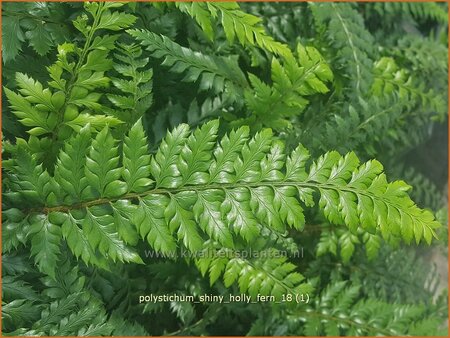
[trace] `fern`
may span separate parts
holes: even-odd
[[[293,294],[302,293],[306,293],[311,290],[311,286],[305,283],[300,283],[305,280],[302,275],[295,271],[295,265],[287,262],[286,256],[278,258],[276,252],[268,252],[266,253],[269,258],[252,259],[252,260],[239,257],[239,253],[227,252],[219,252],[215,254],[220,258],[201,258],[196,262],[200,270],[204,275],[209,271],[210,280],[210,284],[214,284],[223,273],[223,279],[225,287],[230,287],[234,282],[238,282],[240,292],[247,293],[252,297],[256,298],[259,293],[273,295],[277,300],[281,300],[283,295],[287,293]]]
[[[364,28],[362,17],[354,10],[350,4],[343,6],[338,6],[335,4],[322,3],[320,4],[312,4],[311,7],[316,23],[322,31],[324,25],[327,25],[326,36],[332,48],[338,52],[336,58],[341,66],[346,68],[346,72],[351,80],[349,90],[355,94],[358,95],[365,91],[370,87],[372,79],[370,70],[372,66],[371,60],[375,54],[373,47],[373,39],[370,34]],[[347,98],[352,95],[346,94]]]
[[[36,3],[28,3],[22,7],[15,4],[9,3],[3,6],[2,11],[2,25],[3,33],[2,35],[4,46],[2,50],[3,62],[6,64],[12,61],[17,61],[17,57],[27,50],[27,43],[35,53],[34,55],[41,56],[48,54],[54,46],[70,36],[70,31],[69,26],[65,21],[63,16],[53,14],[55,12],[64,10],[63,5],[55,3],[48,3],[40,5]]]
[[[148,334],[144,328],[140,325],[135,323],[125,321],[119,314],[115,313],[113,313],[113,315],[110,319],[110,323],[114,328],[112,334],[112,335],[116,336],[120,336],[124,334],[130,335],[133,336],[147,336]]]
[[[3,284],[2,288],[3,294],[3,298],[7,301],[11,301],[15,299],[28,299],[34,301],[41,299],[36,292],[32,287],[32,286],[25,282],[17,279],[10,276],[5,276],[3,279]]]
[[[323,285],[334,285],[327,280],[348,280],[355,285],[363,285],[361,292],[367,297],[380,300],[387,303],[418,304],[424,304],[431,310],[436,301],[436,297],[442,293],[439,289],[442,285],[440,281],[440,274],[436,265],[427,263],[428,258],[424,257],[412,247],[393,247],[381,243],[377,258],[368,262],[362,249],[356,245],[355,254],[351,257],[350,264],[341,265],[341,258],[328,255],[323,255],[304,272],[305,277],[319,276]],[[324,265],[330,267],[332,269],[324,270]]]
[[[301,34],[303,34],[311,28],[311,17],[309,12],[307,12],[307,3],[288,4],[254,3],[246,3],[242,5],[245,10],[261,17],[267,30],[274,38],[287,44],[291,47],[294,41],[298,41]]]
[[[31,323],[37,319],[40,311],[38,307],[26,302],[27,301],[23,299],[19,299],[8,303],[2,303],[2,317],[4,321],[5,330],[9,331],[16,326],[23,326],[27,325]]]
[[[271,126],[276,129],[282,129],[290,124],[287,118],[298,115],[304,110],[309,101],[304,97],[315,94],[329,92],[326,83],[333,79],[333,75],[329,67],[323,59],[319,52],[313,47],[305,47],[299,44],[297,47],[297,60],[292,55],[286,58],[283,66],[277,59],[273,59],[271,68],[272,86],[271,88],[252,74],[249,75],[252,88],[245,92],[246,104],[252,116],[248,119],[244,119],[244,123],[255,123],[258,128],[262,126]]]
[[[445,204],[445,197],[442,191],[439,190],[435,183],[431,180],[429,176],[423,174],[413,167],[406,168],[402,166],[395,167],[390,171],[392,172],[391,177],[397,177],[401,174],[405,181],[413,187],[411,195],[420,207],[429,208],[436,211],[442,208]]]
[[[10,276],[14,276],[31,272],[31,264],[28,263],[27,257],[22,254],[12,254],[6,253],[8,250],[4,250],[2,254],[2,263],[4,274]]]
[[[181,46],[170,40],[168,37],[160,36],[149,31],[129,30],[129,34],[140,40],[155,57],[160,58],[164,57],[163,65],[171,68],[172,72],[181,73],[186,72],[183,81],[194,82],[200,78],[200,86],[204,89],[209,89],[213,88],[217,91],[222,91],[226,86],[226,81],[232,84],[236,84],[240,86],[245,86],[247,82],[242,72],[238,67],[236,58],[220,58],[204,55]]]
[[[404,70],[399,70],[393,59],[383,58],[375,63],[374,68],[375,77],[371,92],[376,96],[391,95],[395,93],[399,96],[398,99],[413,102],[418,102],[425,110],[429,110],[438,114],[442,119],[446,112],[445,102],[440,95],[435,93],[431,90],[427,92],[424,91],[424,85],[415,86],[413,79],[406,74]]]
[[[448,72],[448,64],[444,61],[447,57],[448,51],[445,47],[445,45],[436,40],[429,38],[421,38],[409,36],[406,36],[399,40],[397,45],[392,52],[395,56],[395,59],[402,60],[406,65],[411,65],[414,70],[420,69],[423,74],[426,74],[429,79],[434,79],[434,81],[430,81],[429,85],[436,85],[435,81],[439,79],[436,75]]]
[[[58,109],[51,100],[53,95],[48,89],[46,93],[43,93],[43,87],[39,82],[35,82],[24,74],[18,73],[16,79],[18,84],[22,89],[26,98],[5,88],[5,92],[10,102],[10,106],[19,119],[22,124],[29,127],[33,127],[29,132],[33,135],[37,136],[51,132],[56,125],[56,120],[49,117],[48,113],[39,111],[31,105],[31,102],[41,104],[43,109],[50,110],[54,112]],[[39,97],[33,97],[33,92],[42,93]],[[55,96],[55,103],[58,96]]]
[[[252,335],[273,335],[277,333],[285,335],[303,335],[307,336],[320,335],[362,335],[366,334],[395,335],[399,332],[408,332],[412,335],[429,330],[435,330],[440,322],[421,305],[394,303],[386,303],[377,298],[362,296],[363,289],[361,284],[356,282],[351,284],[340,280],[334,280],[334,283],[323,290],[314,301],[296,309],[283,308],[278,305],[276,315],[272,315],[267,312],[259,315],[250,331]]]
[[[9,303],[6,309],[2,309],[5,319],[12,314],[16,314],[11,319],[16,326],[23,326],[19,329],[11,332],[8,335],[96,335],[106,335],[111,334],[113,328],[106,315],[104,310],[100,310],[100,302],[92,295],[83,291],[85,278],[81,276],[77,267],[73,268],[70,259],[62,259],[59,272],[55,279],[48,277],[44,278],[43,283],[47,287],[46,292],[39,297],[33,296],[29,289],[25,289],[27,293],[25,298],[24,292],[18,292],[19,300]],[[21,321],[19,313],[13,313],[19,311],[30,318],[25,322]],[[26,288],[22,285],[15,289],[16,295],[18,290]]]
[[[109,78],[104,76],[104,72],[110,69],[112,62],[106,57],[112,48],[116,37],[108,35],[101,36],[95,36],[98,31],[106,30],[115,31],[130,25],[136,20],[132,15],[111,11],[110,8],[115,8],[109,4],[95,4],[86,4],[86,10],[92,17],[92,26],[87,27],[88,19],[86,15],[78,17],[74,25],[85,36],[85,42],[82,48],[70,43],[65,43],[58,46],[58,60],[47,68],[51,79],[47,84],[53,89],[45,88],[40,82],[20,73],[16,74],[16,82],[20,89],[18,94],[6,88],[5,93],[9,100],[13,112],[28,129],[28,133],[34,136],[43,136],[39,142],[50,140],[58,143],[70,137],[72,131],[78,131],[85,125],[89,123],[93,130],[100,130],[106,125],[116,125],[122,122],[112,116],[91,114],[78,110],[84,108],[90,111],[97,111],[102,107],[98,102],[101,96],[95,89],[109,85]],[[54,159],[50,158],[45,165],[51,167]],[[70,62],[70,57],[75,55],[77,62]],[[67,72],[70,79],[65,79]],[[101,66],[97,65],[101,60]]]
[[[155,3],[88,2],[84,3],[11,3],[3,5],[3,71],[4,97],[2,147],[2,334],[15,336],[204,335],[405,335],[446,334],[441,325],[447,316],[446,290],[437,260],[446,249],[448,213],[440,186],[445,184],[444,169],[428,171],[446,155],[434,146],[447,137],[441,123],[447,119],[446,4],[225,3],[211,2]],[[424,151],[433,153],[433,161],[415,168]],[[175,299],[155,300],[168,295],[184,296],[188,302]],[[230,296],[245,294],[246,302],[234,302]]]
[[[418,328],[411,325],[415,320],[428,318],[424,307],[393,304],[388,304],[375,299],[357,300],[360,290],[358,286],[346,286],[346,282],[337,282],[322,292],[319,299],[311,306],[301,311],[293,312],[291,315],[297,322],[304,323],[303,332],[307,335],[339,335],[344,333],[347,335],[374,335],[378,334],[385,335],[396,335],[400,332],[410,332],[414,334]],[[429,328],[437,325],[437,321],[423,321],[421,324]]]
[[[4,17],[2,20],[2,25],[3,31],[2,38],[5,42],[3,51],[2,55],[4,60],[12,59],[18,54],[21,49],[21,42],[25,42],[25,37],[23,32],[20,26],[20,22],[17,18],[11,17],[12,18]],[[6,54],[5,50],[8,50],[10,54]]]
[[[348,263],[355,252],[356,247],[360,244],[364,244],[366,253],[368,259],[372,260],[377,257],[381,244],[381,237],[379,233],[372,234],[367,232],[360,231],[356,234],[351,233],[348,229],[329,227],[324,226],[320,234],[320,239],[317,248],[316,253],[318,257],[329,253],[335,256],[339,255],[344,263]]]
[[[250,88],[244,76],[236,64],[222,58],[211,58],[177,45],[166,38],[161,38],[150,32],[128,31],[132,35],[141,40],[147,45],[155,57],[165,57],[163,65],[171,67],[171,71],[181,73],[189,69],[183,80],[193,82],[200,78],[200,88],[205,89],[215,88],[216,91],[225,90],[227,94],[239,98],[238,89],[245,89],[244,94],[250,117],[239,120],[231,123],[232,126],[256,123],[256,127],[271,126],[277,129],[282,129],[289,125],[287,118],[297,115],[305,108],[309,101],[303,97],[319,93],[326,93],[328,89],[326,83],[332,80],[333,76],[329,67],[315,48],[297,45],[297,57],[293,56],[290,52],[286,54],[283,66],[276,58],[272,62],[272,88],[267,85],[254,75],[249,73]]]
[[[118,236],[114,213],[125,200],[138,199],[139,205],[128,204],[129,212],[119,214],[123,218],[130,217],[143,238],[147,237],[149,244],[158,251],[169,252],[175,249],[174,231],[186,247],[195,252],[202,243],[201,236],[207,236],[218,241],[225,247],[233,248],[232,234],[221,209],[226,200],[225,195],[232,198],[240,193],[246,213],[241,215],[243,224],[234,224],[236,235],[243,233],[247,217],[279,231],[284,231],[283,221],[296,228],[302,228],[303,221],[301,202],[311,207],[314,191],[320,193],[319,204],[330,222],[346,224],[353,232],[360,227],[371,233],[378,228],[385,239],[399,235],[408,243],[414,238],[418,243],[423,237],[429,244],[438,225],[431,213],[415,206],[405,192],[409,187],[401,181],[388,183],[379,162],[370,161],[361,165],[353,152],[343,157],[333,151],[322,156],[307,169],[304,164],[308,157],[306,150],[300,146],[290,154],[286,163],[281,144],[273,143],[270,130],[259,133],[230,156],[234,156],[233,166],[219,156],[214,159],[209,155],[216,141],[217,121],[212,121],[188,136],[187,126],[181,126],[168,135],[149,166],[155,186],[141,193],[127,193],[127,183],[120,180],[122,170],[113,138],[107,128],[99,132],[86,153],[84,169],[91,190],[81,202],[76,204],[61,204],[54,200],[48,205],[49,198],[53,195],[42,188],[36,188],[45,207],[26,216],[31,226],[29,232],[38,264],[43,258],[49,263],[40,265],[42,271],[50,274],[54,273],[61,233],[55,224],[63,224],[63,231],[73,253],[91,263],[95,262],[94,257],[82,252],[99,250],[100,254],[113,260],[140,262],[139,257],[128,248]],[[40,177],[43,188],[53,180],[47,173],[34,171],[18,173],[22,184],[30,184]],[[128,137],[131,144],[146,140],[139,123]],[[64,184],[70,187],[69,192],[55,179],[55,183],[61,188],[60,196],[65,196],[75,188],[65,179]],[[219,185],[209,183],[209,168],[214,168]],[[148,161],[138,168],[125,168],[128,172],[149,169]],[[149,182],[150,176],[148,172],[140,176],[144,188]],[[21,161],[29,155],[25,151],[18,153],[17,161]],[[77,246],[81,238],[86,245],[81,251]],[[6,200],[14,195],[12,191],[4,193]],[[199,221],[200,229],[196,226],[194,219]],[[61,160],[55,171],[63,164]]]
[[[210,2],[212,3],[177,3],[177,7],[191,16],[197,21],[207,36],[212,39],[214,35],[213,31],[211,18],[215,19],[220,12],[221,22],[227,39],[231,44],[236,38],[242,46],[251,45],[255,45],[265,50],[282,56],[286,56],[290,53],[289,48],[281,43],[274,40],[271,36],[266,33],[264,28],[261,24],[261,19],[255,16],[249,14],[242,11],[237,3]]]
[[[424,21],[429,20],[433,20],[440,23],[444,24],[448,23],[448,17],[446,9],[442,4],[432,2],[428,3],[378,3],[372,5],[377,13],[383,15],[396,16],[396,17],[400,16],[404,17],[411,16],[417,20]]]
[[[148,58],[139,58],[142,54],[141,48],[136,45],[131,45],[119,44],[115,58],[122,63],[115,63],[113,66],[120,76],[126,78],[131,78],[129,81],[121,78],[112,79],[113,85],[124,94],[108,94],[107,97],[118,109],[121,109],[119,119],[123,121],[129,120],[130,127],[151,107],[153,101],[152,90],[152,78],[153,74],[152,70],[140,70],[148,65]]]
[[[383,58],[375,62],[373,73],[374,79],[370,92],[371,96],[366,99],[360,99],[347,107],[344,113],[335,113],[326,124],[327,134],[315,141],[314,147],[322,147],[326,149],[333,147],[343,151],[361,148],[369,154],[374,155],[381,149],[398,147],[399,142],[405,147],[417,144],[427,137],[427,129],[418,127],[428,124],[430,119],[437,120],[442,120],[446,113],[446,103],[443,97],[432,90],[424,91],[425,84],[415,81],[412,76],[408,75],[404,69],[399,69],[395,61],[390,58]],[[365,142],[367,133],[373,133],[380,130],[370,143]],[[320,124],[309,132],[313,134],[324,127]],[[410,128],[415,128],[416,133],[410,133]]]

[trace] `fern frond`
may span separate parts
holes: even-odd
[[[367,257],[370,260],[374,259],[378,254],[382,240],[379,233],[372,234],[368,232],[365,232],[359,229],[356,234],[352,233],[349,229],[329,226],[323,226],[321,229],[320,239],[316,249],[316,254],[318,257],[328,253],[341,257],[344,263],[348,263],[355,252],[356,247],[361,244],[364,244]]]
[[[388,303],[415,304],[426,304],[429,308],[434,301],[433,297],[439,287],[441,276],[435,264],[427,263],[428,258],[422,256],[412,247],[402,247],[398,245],[388,245],[381,243],[376,259],[368,260],[366,256],[361,249],[361,245],[355,245],[355,251],[351,258],[351,264],[341,264],[341,258],[330,255],[322,255],[310,265],[304,274],[311,281],[313,276],[320,276],[322,281],[333,280],[349,280],[354,284],[363,286],[360,292],[366,297],[379,300]],[[334,267],[324,271],[323,266]]]
[[[262,310],[258,315],[259,320],[255,321],[249,334],[254,335],[268,336],[277,334],[304,336],[348,336],[381,335],[389,336],[406,334],[411,335],[425,328],[429,330],[427,334],[441,334],[445,331],[434,325],[446,317],[430,313],[422,304],[386,302],[375,297],[368,297],[363,294],[363,284],[358,282],[351,282],[332,279],[330,283],[308,303],[294,309],[280,305],[276,307],[276,313]]]
[[[288,44],[291,46],[292,41],[298,41],[299,35],[308,36],[312,27],[312,22],[310,13],[307,8],[307,3],[298,2],[294,4],[287,4],[282,2],[278,3],[267,3],[256,2],[252,3],[244,3],[240,5],[248,12],[261,17],[267,30],[275,39]]]
[[[56,264],[60,250],[59,246],[61,241],[62,236],[60,227],[50,222],[48,218],[42,215],[36,215],[35,218],[30,220],[31,226],[28,234],[31,238],[31,254],[35,256],[35,261],[41,271],[53,277],[55,276]]]
[[[391,304],[380,301],[376,299],[365,299],[359,300],[360,290],[360,286],[347,286],[347,282],[335,282],[325,289],[314,303],[307,305],[305,310],[297,311],[290,314],[288,318],[303,323],[300,330],[306,335],[330,335],[334,336],[343,335],[396,335],[409,333],[410,326],[414,326],[414,322],[427,318],[424,307],[419,305],[409,305]]]
[[[383,58],[374,64],[374,80],[371,90],[371,97],[366,99],[361,98],[356,102],[348,107],[344,113],[340,112],[335,114],[327,124],[327,135],[316,141],[315,146],[327,148],[336,148],[342,151],[359,148],[372,156],[385,149],[396,150],[400,147],[411,147],[419,143],[427,137],[431,120],[441,120],[446,114],[447,105],[443,97],[432,89],[425,90],[426,83],[419,83],[396,65],[395,61],[391,58]],[[319,125],[310,132],[312,136],[324,127]],[[375,135],[370,142],[366,142],[367,133]]]
[[[86,214],[82,224],[83,232],[88,240],[92,248],[98,248],[99,252],[105,257],[112,259],[115,263],[116,260],[130,262],[143,263],[137,253],[127,247],[119,237],[117,231],[117,226],[114,225],[114,218],[108,214],[109,210],[105,210],[100,207],[93,207],[86,210]]]
[[[288,46],[275,40],[269,35],[265,31],[264,27],[261,23],[261,19],[253,15],[246,13],[240,9],[239,4],[235,3],[216,2],[200,3],[193,2],[191,3],[177,3],[176,6],[182,11],[188,14],[195,19],[210,40],[214,37],[213,23],[211,19],[217,19],[220,13],[221,23],[227,39],[231,43],[237,38],[238,42],[244,46],[257,46],[266,51],[282,56],[290,55],[290,51]]]
[[[244,87],[248,84],[244,75],[238,66],[236,58],[229,57],[227,58],[222,58],[206,55],[181,46],[168,38],[145,30],[132,29],[127,31],[130,35],[139,40],[155,58],[164,58],[162,65],[170,67],[170,71],[177,73],[186,73],[182,81],[194,82],[200,79],[200,85],[202,89],[213,89],[218,92],[223,91],[227,83]]]
[[[57,167],[55,171],[55,176],[67,193],[62,197],[67,203],[71,203],[83,200],[88,196],[89,191],[87,178],[85,176],[84,169],[86,162],[86,157],[91,141],[90,125],[88,125],[80,130],[79,134],[73,137],[71,142],[67,143],[66,144],[64,149],[60,151],[59,157],[57,163]]]
[[[298,45],[295,58],[290,52],[284,55],[283,65],[275,57],[272,62],[271,76],[273,84],[269,86],[253,74],[249,73],[250,86],[234,59],[208,56],[202,54],[180,46],[166,37],[161,37],[149,31],[129,30],[130,34],[147,45],[153,56],[160,58],[164,57],[163,65],[170,67],[170,71],[178,73],[186,73],[184,81],[194,82],[200,79],[200,89],[206,89],[215,88],[216,92],[225,91],[226,97],[230,97],[235,102],[244,91],[245,101],[250,117],[231,122],[232,127],[247,124],[254,124],[256,129],[267,125],[281,130],[290,124],[287,118],[300,114],[309,101],[305,97],[318,93],[326,93],[328,89],[326,84],[332,80],[333,76],[331,70],[320,54],[315,48]]]
[[[40,111],[35,107],[32,106],[31,103],[22,96],[6,88],[4,88],[5,93],[8,99],[13,113],[18,117],[20,122],[25,126],[32,127],[28,132],[32,135],[38,136],[46,134],[51,132],[55,125],[55,121],[49,118],[48,113]]]
[[[212,21],[213,17],[207,3],[197,2],[176,2],[175,5],[180,11],[187,14],[193,18],[198,24],[208,39],[212,41],[215,34]]]
[[[21,245],[25,245],[27,242],[27,234],[29,230],[29,225],[24,218],[21,212],[17,209],[11,209],[3,211],[4,219],[2,222],[2,253],[10,252],[14,249],[16,249]],[[9,213],[8,219],[4,216]]]
[[[448,303],[440,255],[447,250],[448,213],[442,191],[423,175],[398,163],[413,163],[415,152],[427,151],[431,143],[418,147],[420,143],[445,139],[444,130],[436,124],[447,119],[447,4],[262,3],[180,2],[88,2],[80,3],[7,3],[2,6],[3,76],[5,99],[2,144],[2,334],[6,336],[75,336],[222,335],[279,336],[426,335],[447,334]],[[231,297],[244,294],[243,303]],[[183,301],[171,295],[188,296]]]
[[[378,298],[387,302],[394,302],[419,304],[421,303],[429,305],[434,302],[432,298],[436,293],[440,283],[441,273],[434,263],[430,263],[427,257],[424,257],[411,248],[402,248],[396,247],[393,251],[390,247],[381,246],[377,259],[370,262],[370,263],[356,256],[351,265],[357,268],[344,273],[352,275],[352,280],[355,281],[371,280],[365,283],[364,293],[369,296]]]
[[[142,54],[142,49],[136,45],[129,45],[118,43],[115,55],[116,62],[114,63],[113,67],[121,77],[113,78],[111,83],[122,93],[118,94],[107,94],[107,98],[120,110],[120,114],[119,119],[123,121],[129,121],[130,127],[149,109],[153,102],[152,87],[152,81],[153,73],[152,69],[141,69],[146,67],[149,61],[149,58],[140,58]]]
[[[67,247],[63,246],[61,255],[59,256],[58,265],[58,269],[54,277],[45,276],[40,280],[47,288],[41,293],[44,295],[52,299],[66,299],[73,297],[74,299],[78,298],[74,294],[82,293],[86,278],[79,270],[78,266],[73,266],[73,260]]]
[[[37,164],[36,160],[26,149],[26,142],[22,139],[18,139],[17,142],[18,147],[17,148],[14,166],[16,173],[10,179],[10,185],[22,189],[22,193],[9,195],[12,201],[26,203],[41,205],[45,203],[51,203],[51,201],[54,197],[54,182],[47,171],[43,168],[42,164]]]
[[[117,336],[125,335],[134,336],[147,336],[148,333],[140,324],[124,320],[123,316],[114,311],[109,320],[109,322],[113,328],[112,335]]]
[[[80,215],[69,213],[61,217],[53,216],[58,220],[54,223],[62,224],[61,227],[62,234],[68,245],[70,249],[77,258],[81,257],[81,258],[86,264],[90,264],[98,266],[103,268],[107,268],[107,264],[105,264],[105,259],[97,254],[96,250],[91,245],[88,238],[82,229],[81,224],[81,219],[75,217]]]
[[[91,15],[91,19],[86,15],[79,16],[74,22],[75,27],[84,35],[84,45],[80,47],[73,43],[64,43],[58,46],[58,54],[55,62],[46,69],[51,80],[47,85],[53,89],[47,88],[41,83],[22,73],[16,73],[16,82],[19,88],[19,94],[5,88],[5,92],[9,100],[13,113],[18,117],[20,122],[27,127],[27,132],[33,136],[38,136],[45,141],[49,141],[56,147],[73,134],[72,128],[76,132],[89,123],[94,132],[100,130],[106,125],[117,125],[122,122],[113,116],[91,113],[100,111],[102,105],[99,101],[102,94],[95,90],[109,86],[110,79],[104,73],[112,67],[112,61],[108,59],[108,54],[113,48],[117,36],[105,35],[99,36],[97,31],[115,31],[128,27],[137,19],[133,15],[111,10],[110,6],[104,3],[92,5],[86,3],[85,9]],[[48,169],[52,171],[54,163],[54,155],[52,151],[49,160],[44,163],[49,164]]]
[[[437,211],[445,205],[446,199],[443,192],[439,190],[438,186],[428,177],[413,167],[404,168],[405,166],[398,165],[390,170],[390,177],[398,177],[402,176],[407,183],[413,187],[410,194],[421,208],[429,208],[432,210]]]
[[[411,15],[415,19],[419,21],[433,20],[439,23],[446,24],[448,23],[448,14],[445,7],[445,4],[443,4],[432,2],[416,2],[412,3],[380,3],[372,4],[376,12],[377,12],[381,15],[386,15],[388,14],[394,17],[404,16]]]
[[[11,276],[22,275],[31,272],[32,268],[28,257],[23,254],[18,254],[2,253],[2,267],[5,275]]]
[[[135,123],[130,130],[123,143],[123,160],[122,160],[124,168],[122,174],[124,180],[127,185],[129,192],[142,192],[154,182],[149,178],[150,168],[150,156],[148,155],[147,140],[143,127],[141,123]]]
[[[19,57],[31,53],[31,58],[34,59],[46,55],[62,40],[69,39],[71,23],[62,16],[53,14],[56,12],[63,12],[67,9],[62,3],[48,3],[44,4],[28,3],[18,7],[14,4],[6,4],[2,9],[2,28],[3,46],[2,50],[3,62],[6,64],[12,63],[11,61],[17,62]],[[27,44],[32,48],[27,48]]]
[[[220,249],[214,250],[214,246],[211,246],[203,252],[199,253],[199,257],[196,261],[197,266],[204,276],[208,272],[211,286],[223,275],[224,286],[229,287],[234,283],[238,283],[240,292],[247,293],[256,299],[257,294],[272,295],[277,301],[281,301],[282,295],[288,293],[292,294],[307,293],[312,291],[311,285],[304,283],[304,277],[299,273],[295,271],[296,268],[294,264],[287,262],[287,257],[282,256],[280,253],[273,249],[266,252],[260,253],[261,257],[251,258],[246,258],[244,253],[237,251],[226,249]]]
[[[390,96],[383,93],[381,97],[373,96],[366,100],[361,98],[356,102],[329,117],[328,121],[320,123],[302,132],[300,140],[308,146],[313,148],[326,149],[334,148],[342,152],[352,149],[360,153],[365,153],[372,157],[384,151],[399,151],[399,147],[409,149],[423,141],[429,137],[430,115],[437,119],[442,117],[432,110],[421,110],[421,100],[422,91],[408,85],[402,89],[402,99],[398,99],[400,88],[388,85]],[[426,96],[423,101],[428,105],[443,108],[441,97],[437,94],[436,97]],[[376,135],[367,143],[367,134]],[[416,97],[417,101],[408,99],[410,94]],[[320,136],[324,127],[327,132]],[[409,88],[416,94],[411,94]]]
[[[135,224],[140,234],[156,251],[169,252],[176,249],[175,232],[179,241],[195,252],[202,240],[209,237],[222,243],[225,247],[232,248],[235,234],[251,239],[255,222],[279,232],[285,232],[285,223],[301,230],[304,220],[302,204],[311,207],[314,203],[313,196],[319,192],[319,204],[329,222],[346,225],[353,232],[360,228],[370,233],[380,231],[384,238],[401,237],[409,243],[414,237],[417,243],[423,239],[430,244],[438,224],[431,212],[419,209],[407,195],[408,186],[400,181],[388,183],[381,164],[374,160],[361,164],[352,152],[343,157],[336,152],[326,153],[306,168],[304,164],[309,156],[304,148],[299,147],[290,154],[287,161],[280,142],[274,142],[270,130],[264,130],[242,145],[242,150],[235,150],[233,165],[217,167],[217,163],[224,162],[221,152],[228,141],[222,141],[221,151],[216,150],[218,121],[216,119],[190,134],[187,126],[181,125],[168,135],[150,163],[151,176],[143,177],[156,182],[148,190],[138,193],[127,193],[127,184],[120,179],[123,168],[118,159],[116,143],[107,128],[100,132],[90,146],[86,158],[85,169],[94,191],[82,203],[49,205],[41,210],[32,211],[27,220],[32,226],[35,243],[38,263],[44,254],[56,261],[57,247],[61,234],[53,231],[60,228],[52,223],[63,224],[64,235],[75,255],[89,261],[87,247],[79,247],[75,241],[85,237],[92,250],[98,249],[103,256],[115,260],[140,262],[140,258],[122,242],[118,235],[113,211],[119,207],[120,201],[137,200],[139,204],[127,204],[127,212],[121,213],[121,217]],[[130,132],[128,142],[140,144],[142,132]],[[55,265],[49,264],[44,271],[51,274]],[[210,182],[210,173],[215,173],[215,183]],[[245,128],[235,132],[239,135],[247,132]],[[64,192],[64,185],[55,180],[60,189]],[[41,248],[44,243],[50,243],[46,251]],[[214,161],[210,156],[211,151],[217,156]],[[252,229],[243,230],[248,223]],[[142,170],[149,166],[143,162]],[[199,222],[199,229],[194,220]],[[69,142],[77,142],[76,138]]]
[[[9,295],[11,291],[18,295],[25,292],[32,302],[24,303],[29,307],[25,309],[20,309],[25,316],[29,315],[33,322],[20,322],[21,313],[15,316],[14,326],[4,330],[10,335],[68,335],[87,335],[91,334],[106,335],[111,333],[112,327],[107,319],[106,312],[97,298],[90,293],[90,289],[85,282],[85,276],[79,271],[77,266],[73,266],[73,261],[64,253],[59,261],[59,269],[54,277],[45,276],[41,280],[44,287],[43,292],[37,297],[22,282],[14,287],[7,285],[2,286]],[[37,317],[32,316],[31,311],[39,310]],[[10,279],[7,275],[6,279],[7,283]]]
[[[38,319],[40,311],[39,307],[35,305],[30,301],[22,299],[18,299],[7,303],[2,302],[2,323],[5,331],[12,331],[16,328],[23,327],[28,325]]]
[[[106,315],[103,311],[99,312],[97,304],[93,303],[94,304],[89,304],[77,312],[71,314],[60,321],[56,327],[52,327],[49,333],[50,335],[63,336],[76,333],[78,335],[109,335],[113,328],[109,323],[104,323],[106,320]]]
[[[80,303],[80,301],[78,298],[79,294],[71,294],[65,298],[51,302],[47,308],[42,311],[41,317],[33,326],[35,330],[43,332],[50,328],[54,324],[60,322],[64,317],[68,315],[73,311],[75,311]]]
[[[327,84],[334,78],[330,68],[318,51],[312,47],[305,47],[298,43],[296,51],[296,58],[291,54],[285,57],[282,65],[276,58],[272,60],[271,70],[272,86],[266,84],[252,74],[248,74],[252,88],[245,91],[245,98],[248,111],[253,115],[242,123],[255,123],[258,130],[262,126],[270,126],[276,129],[281,129],[290,124],[288,118],[299,115],[305,108],[309,102],[306,97],[316,94],[322,94],[328,92]],[[237,124],[232,122],[232,126]]]
[[[437,75],[448,72],[448,65],[445,61],[448,57],[448,50],[445,45],[435,40],[430,38],[411,36],[406,36],[399,40],[396,46],[392,49],[392,53],[397,61],[402,61],[415,71],[417,71],[419,76],[426,75],[431,81],[428,83],[433,86],[438,77]]]
[[[411,76],[408,76],[404,70],[398,68],[395,62],[392,58],[383,57],[374,64],[374,81],[371,90],[373,95],[380,97],[392,95],[398,95],[398,100],[403,100],[411,102],[416,102],[421,105],[422,109],[435,112],[442,118],[447,112],[445,102],[441,96],[433,91],[434,90],[425,91],[425,85],[424,84],[416,86]]]
[[[12,276],[4,276],[2,279],[2,293],[4,301],[11,301],[17,299],[21,299],[35,301],[40,299],[39,295],[36,292],[31,285],[17,278],[13,278]]]
[[[331,48],[337,53],[332,63],[337,69],[344,68],[344,75],[348,80],[349,84],[348,93],[344,93],[348,97],[358,96],[367,91],[370,87],[372,80],[371,72],[372,66],[372,61],[376,53],[374,49],[373,38],[369,32],[365,29],[363,19],[359,13],[349,4],[321,3],[313,3],[309,4],[315,19],[317,27],[327,27],[325,35]]]

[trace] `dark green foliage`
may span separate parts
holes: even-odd
[[[187,2],[173,3],[65,2],[59,3],[7,3],[3,5],[2,272],[2,334],[47,336],[248,335],[346,336],[351,335],[446,335],[447,302],[438,267],[428,260],[445,250],[448,236],[445,184],[413,160],[421,144],[436,137],[436,132],[447,119],[447,5],[435,3],[252,3]],[[195,299],[144,300],[150,296],[175,295]],[[251,297],[249,303],[230,301],[230,295]],[[223,297],[222,302],[203,299],[205,295]]]
[[[20,5],[9,2],[2,5],[2,16],[3,14],[2,31],[4,44],[2,50],[3,62],[6,63],[16,58],[20,52],[24,52],[30,48],[38,55],[43,56],[47,54],[59,44],[68,40],[72,33],[72,28],[66,20],[66,16],[71,12],[63,4],[53,3],[40,4],[31,2],[24,5]]]
[[[118,74],[117,78],[112,79],[112,85],[119,90],[120,94],[112,93],[107,95],[110,102],[119,110],[111,113],[116,115],[123,121],[128,122],[127,128],[132,125],[150,108],[153,102],[152,87],[152,81],[153,73],[151,69],[143,69],[149,62],[149,58],[140,58],[142,54],[141,48],[135,44],[129,45],[118,43],[115,56],[117,62],[112,66]]]
[[[439,320],[429,318],[422,320],[423,316],[427,316],[427,309],[423,306],[413,306],[394,303],[387,303],[376,298],[366,298],[362,295],[361,288],[358,284],[350,286],[344,281],[337,281],[322,291],[311,304],[295,310],[285,310],[280,313],[277,306],[273,311],[277,314],[255,323],[251,330],[251,335],[269,335],[293,333],[300,336],[335,336],[346,335],[350,336],[369,335],[380,335],[395,336],[402,332],[407,332],[412,335],[429,334],[427,330],[435,330],[440,324]],[[409,321],[418,322],[410,326]],[[444,329],[437,334],[443,334]]]

